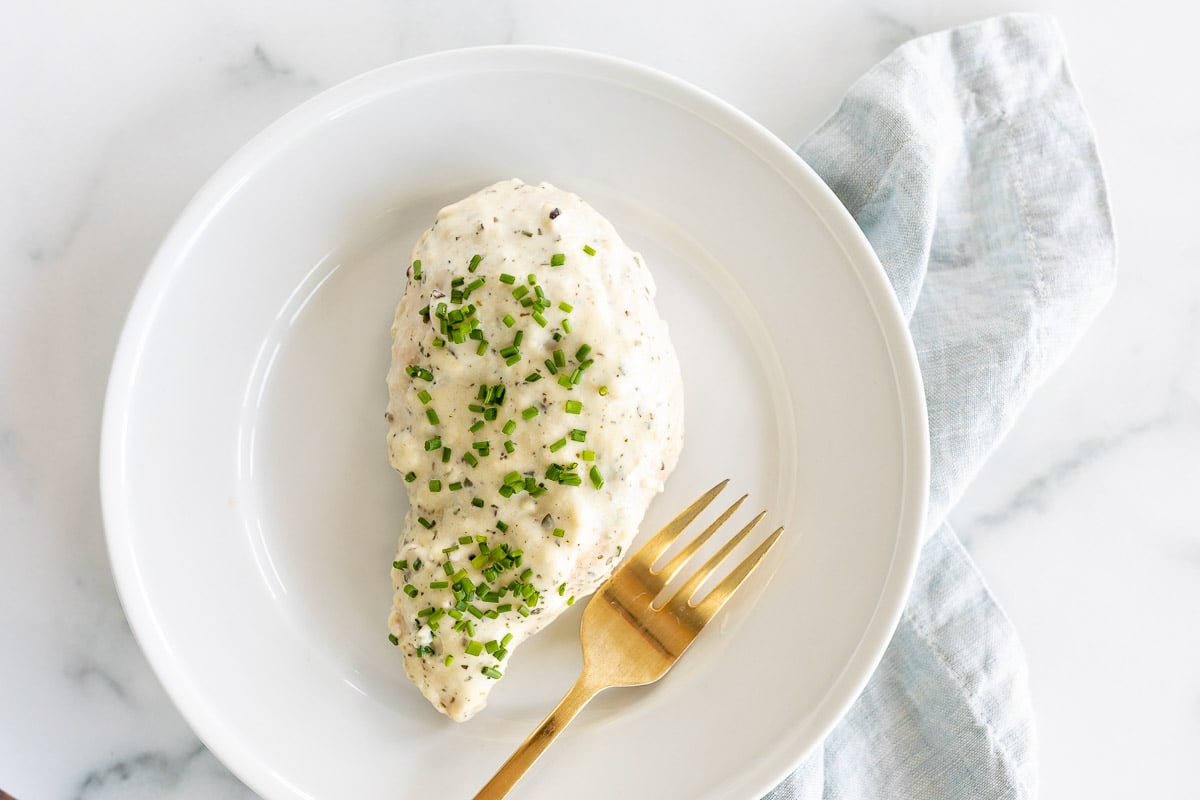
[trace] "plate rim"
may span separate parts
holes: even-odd
[[[728,102],[680,78],[636,61],[583,49],[540,45],[492,45],[439,51],[387,64],[347,79],[308,98],[256,134],[215,170],[179,214],[151,259],[126,316],[112,362],[104,400],[99,455],[100,495],[107,552],[121,604],[136,640],[158,680],[191,729],[238,778],[260,795],[273,796],[280,789],[300,798],[308,795],[242,747],[216,710],[207,708],[185,674],[177,669],[140,574],[125,497],[124,465],[127,457],[124,435],[143,348],[154,325],[163,292],[191,247],[240,186],[292,142],[341,112],[373,101],[412,81],[488,66],[578,75],[605,80],[676,106],[728,134],[772,169],[808,204],[843,251],[870,304],[890,358],[900,420],[902,452],[902,499],[891,563],[874,610],[849,663],[833,681],[812,724],[822,732],[811,745],[781,767],[770,768],[753,797],[765,795],[797,767],[845,715],[876,670],[902,614],[915,575],[928,503],[930,459],[926,402],[917,355],[901,307],[877,255],[847,209],[811,167],[773,133]]]

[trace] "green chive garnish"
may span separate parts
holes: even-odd
[[[556,452],[567,444],[567,440],[565,438],[557,441],[548,446],[551,452]]]
[[[516,280],[516,277],[510,274],[506,273],[502,273],[499,277],[499,279],[502,283],[510,285],[514,284]]]
[[[414,481],[417,477],[415,472],[409,471],[411,472],[406,473],[405,477],[405,481],[410,483]]]
[[[484,501],[480,498],[477,497],[472,499],[471,503],[474,507],[481,508],[485,505]]]
[[[435,436],[425,441],[424,446],[426,451],[432,451],[442,447],[441,437]]]
[[[551,256],[550,265],[553,267],[557,267],[563,265],[565,262],[565,254],[561,253],[556,253]]]
[[[594,248],[589,245],[584,245],[582,249],[586,254],[590,256],[594,256],[596,252]]]
[[[426,409],[426,414],[427,418],[431,424],[436,425],[440,423],[440,420],[436,412],[433,408]]]
[[[562,528],[554,528],[553,532],[553,536],[559,538],[563,538],[565,535],[565,530]]]
[[[465,651],[468,655],[475,656],[481,655],[483,651],[483,646],[480,642],[472,640],[466,646]]]
[[[581,362],[586,359],[592,348],[588,344],[584,344],[576,351],[575,358],[577,362]]]
[[[589,472],[589,476],[594,486],[597,490],[603,487],[605,482],[599,471],[597,466],[593,465]]]
[[[422,404],[427,404],[431,401],[431,396],[429,392],[423,389],[418,392],[418,398],[421,400]]]
[[[582,401],[572,400],[565,401],[565,413],[577,415],[581,413],[583,406]]]
[[[515,324],[515,320],[511,314],[506,314],[502,319],[503,324],[507,327],[510,328]]]
[[[406,584],[403,588],[404,593],[411,598],[414,598],[418,595],[419,591],[416,587],[411,584]]]
[[[531,406],[522,411],[522,415],[523,419],[527,421],[532,419],[538,415],[538,408]]]
[[[609,390],[606,385],[599,386],[598,394],[601,396],[607,396]]]
[[[442,488],[442,484],[440,480],[436,479],[432,479],[428,482],[429,490],[432,492],[440,492]]]
[[[591,450],[583,450],[581,453],[581,459],[586,462],[591,462],[595,460],[595,452]]]
[[[482,256],[478,254],[474,254],[472,258],[468,267],[468,270],[473,273],[475,272],[482,259]]]
[[[389,633],[388,638],[389,641],[392,645],[397,646],[399,645],[399,641],[397,637],[393,634]]]
[[[418,517],[418,522],[426,529],[431,529],[434,525],[434,523],[428,520],[422,516],[423,517]]]
[[[414,279],[418,280],[422,280],[422,264],[420,260],[414,260],[412,264],[413,273]]]

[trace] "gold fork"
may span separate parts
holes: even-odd
[[[605,688],[649,684],[661,678],[756,567],[782,534],[782,526],[769,536],[702,599],[691,602],[701,585],[767,513],[762,511],[726,543],[693,574],[659,610],[651,606],[655,598],[745,501],[743,495],[658,571],[651,568],[684,530],[728,484],[727,478],[700,497],[646,543],[598,589],[584,611],[581,628],[583,667],[580,677],[556,707],[479,792],[473,800],[498,800],[506,795],[589,700]]]

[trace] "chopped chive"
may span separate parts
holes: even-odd
[[[564,332],[570,334],[572,331],[569,318],[564,318],[562,321],[562,327]]]
[[[593,257],[596,253],[595,249],[589,245],[584,245],[582,249],[586,254]]]
[[[591,450],[583,450],[581,453],[581,459],[586,462],[593,462],[595,459],[595,452]]]
[[[502,429],[503,433],[506,435],[511,435],[516,429],[516,425],[515,421],[510,419],[505,424]]]
[[[455,277],[451,282],[451,287],[458,287],[462,286],[466,279],[462,277]]]
[[[510,285],[514,284],[516,280],[516,277],[510,274],[506,273],[502,273],[499,277],[499,279],[502,283]]]
[[[553,267],[562,266],[565,262],[565,254],[561,253],[556,253],[551,256],[550,265]]]
[[[440,348],[445,346],[445,340],[439,337],[434,339],[432,343],[433,347],[438,347]]]
[[[486,440],[482,440],[473,443],[472,446],[476,451],[487,451],[490,447],[490,442]]]
[[[485,421],[495,421],[498,415],[498,410],[494,407],[488,407],[484,412],[484,417]]]
[[[431,424],[436,425],[440,424],[440,420],[436,412],[433,408],[426,409],[426,414],[427,418]]]
[[[406,584],[403,588],[404,593],[411,598],[414,598],[418,595],[419,591],[414,585],[410,584]]]
[[[529,290],[527,287],[522,285],[523,286],[518,286],[512,290],[512,295],[515,299],[520,300],[524,298],[528,294]]]
[[[442,463],[448,463],[450,460],[452,455],[451,451],[449,447],[442,447],[441,459]]]
[[[492,679],[499,679],[503,676],[501,672],[492,667],[483,667],[481,670],[482,674]]]
[[[567,440],[563,438],[549,445],[550,452],[556,452],[560,449],[566,446]]]
[[[598,390],[598,394],[601,396],[607,396],[609,390],[606,385],[601,385]]]
[[[480,498],[477,497],[472,499],[471,503],[474,507],[481,508],[485,505],[484,501]]]
[[[541,379],[543,375],[536,371],[531,373],[525,377],[525,382],[533,383]]]
[[[446,581],[431,581],[429,585],[431,589],[444,589],[449,587],[449,583]]]
[[[441,437],[435,436],[425,441],[424,446],[426,451],[432,451],[442,447]]]
[[[417,477],[415,472],[409,471],[404,477],[406,482],[412,483]]]
[[[422,516],[418,517],[418,521],[423,527],[427,529],[431,529],[435,524]]]
[[[529,617],[531,612],[527,606],[523,604],[517,609],[517,613],[524,617]]]
[[[465,651],[468,655],[475,656],[481,655],[483,651],[483,646],[480,642],[472,640],[466,646]]]
[[[463,483],[459,481],[451,482],[447,487],[452,491],[457,491],[463,489]]]
[[[553,532],[553,536],[559,538],[563,538],[565,535],[565,530],[562,528],[554,528]]]
[[[593,465],[589,472],[589,476],[595,488],[599,489],[603,487],[605,482],[599,471],[597,466]]]
[[[515,449],[514,443],[510,440],[506,440],[503,446],[506,452],[511,454]]]
[[[553,359],[556,367],[561,368],[566,367],[566,361],[565,356],[560,348],[553,351]]]
[[[573,605],[575,601],[575,596],[571,596],[567,599],[567,603],[566,603],[568,607]]]
[[[427,404],[431,401],[431,396],[429,392],[423,389],[418,392],[418,398],[421,400],[422,404]]]
[[[575,354],[575,358],[577,362],[581,362],[586,359],[592,348],[587,344],[582,344]]]
[[[502,532],[508,532],[509,527],[504,521],[498,520],[496,524],[497,529]]]
[[[478,465],[478,460],[472,453],[468,452],[464,454],[463,459],[470,466],[474,468]]]
[[[444,666],[448,667],[452,665],[454,658],[453,654],[446,654],[444,661]]]
[[[564,301],[563,301],[558,304],[558,308],[565,313],[569,313],[574,310],[572,305]]]
[[[403,570],[407,568],[408,564],[407,560],[400,560],[394,561],[392,565],[394,569]]]
[[[582,442],[586,441],[587,431],[580,429],[572,429],[569,434],[569,438],[573,441],[578,442]]]
[[[531,286],[535,286],[537,283],[537,276],[533,273],[529,273],[527,276],[527,283]]]
[[[532,419],[538,415],[538,408],[531,406],[522,411],[522,415],[523,419],[527,421]]]
[[[478,356],[482,356],[486,354],[488,347],[488,342],[485,340],[480,340],[480,341],[476,349],[476,353]]]
[[[429,490],[432,492],[440,492],[442,488],[442,484],[440,480],[436,479],[431,479],[428,483]]]
[[[484,425],[484,420],[477,420],[469,427],[469,431],[473,433],[481,429]]]
[[[568,376],[565,372],[558,377],[557,383],[561,386],[567,389],[571,389],[574,387],[575,383],[573,379],[574,373]]]
[[[535,311],[532,315],[532,318],[539,326],[544,328],[548,323],[547,319],[541,314]]]
[[[472,258],[468,267],[470,272],[474,273],[482,259],[482,256],[479,254],[474,254]]]
[[[543,362],[550,374],[557,374],[557,368],[554,363],[551,359],[547,359]]]
[[[502,319],[503,324],[510,329],[514,325],[515,321],[511,314],[506,314]]]
[[[521,361],[521,357],[519,353],[511,356],[507,358],[505,362],[507,366],[513,366]]]
[[[566,413],[577,415],[581,413],[583,406],[582,402],[577,400],[567,400],[564,406]]]
[[[413,261],[412,266],[414,279],[418,280],[422,280],[422,264],[420,259]]]
[[[393,634],[389,633],[388,638],[389,641],[392,645],[397,646],[399,645],[399,641],[397,637]]]

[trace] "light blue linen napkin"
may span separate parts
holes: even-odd
[[[1062,38],[1052,17],[1022,14],[999,17],[913,40],[898,49],[854,84],[838,109],[797,151],[834,190],[870,239],[910,320],[928,401],[932,472],[927,538],[907,608],[879,668],[847,716],[806,762],[769,795],[769,800],[902,798],[1031,798],[1037,793],[1035,732],[1023,654],[1017,636],[944,518],[1039,383],[1061,362],[1111,293],[1115,274],[1115,246],[1106,190],[1089,120],[1067,70]]]

